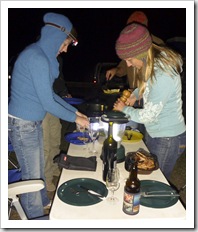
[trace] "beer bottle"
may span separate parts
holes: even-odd
[[[129,176],[129,177],[126,181],[124,189],[123,206],[123,210],[126,214],[133,215],[137,214],[139,213],[140,199],[140,181],[137,176],[137,172],[138,170],[137,165],[137,161],[134,159],[133,158]]]
[[[106,179],[107,173],[109,169],[113,170],[116,166],[117,160],[117,142],[114,140],[113,135],[113,122],[109,122],[109,127],[107,140],[106,138],[103,144],[103,181],[107,182],[106,181]]]

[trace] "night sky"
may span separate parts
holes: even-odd
[[[148,27],[151,33],[159,37],[165,41],[170,38],[175,37],[186,37],[186,8],[140,8],[88,8],[67,8],[50,9],[42,8],[8,8],[8,56],[9,60],[21,52],[23,48],[36,40],[37,36],[40,34],[40,30],[43,25],[42,17],[47,12],[51,12],[62,13],[70,19],[77,31],[79,43],[77,47],[70,47],[67,54],[63,54],[64,62],[64,73],[66,81],[89,81],[93,78],[95,66],[99,62],[111,62],[109,63],[120,62],[115,52],[115,42],[120,32],[124,27],[128,18],[133,11],[140,10],[146,14],[149,20]]]

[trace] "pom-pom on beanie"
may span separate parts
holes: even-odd
[[[116,47],[115,45],[116,52],[119,58],[122,59],[132,58],[134,57],[140,59],[146,56],[148,50],[152,44],[152,39],[148,30],[146,27],[137,23],[132,23],[124,28],[121,32],[116,42]]]
[[[146,15],[145,16],[144,12],[140,11],[136,11],[132,13],[129,17],[127,21],[127,24],[134,22],[137,22],[145,25],[148,26],[148,19]]]

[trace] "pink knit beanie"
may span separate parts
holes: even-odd
[[[123,59],[135,57],[139,59],[140,59],[145,56],[152,43],[152,39],[149,32],[147,28],[137,23],[132,23],[124,28],[121,32],[118,39],[117,39],[115,48],[117,54],[120,59]]]

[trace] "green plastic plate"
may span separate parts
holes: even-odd
[[[76,206],[86,206],[96,204],[102,201],[99,197],[90,195],[87,191],[80,188],[79,185],[83,186],[100,194],[101,195],[106,197],[108,193],[108,191],[105,184],[97,180],[89,178],[77,178],[68,181],[64,183],[59,187],[57,192],[59,199],[65,203]]]
[[[159,197],[157,197],[159,196],[150,198],[141,196],[140,203],[142,205],[147,207],[156,208],[164,208],[169,207],[177,203],[177,202],[179,198],[178,196]],[[141,190],[142,192],[155,191],[169,190],[168,191],[174,190],[172,187],[164,183],[158,181],[150,180],[142,180],[141,183]]]

